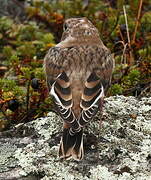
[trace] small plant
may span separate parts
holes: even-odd
[[[4,121],[4,117],[10,123],[1,123],[0,130],[4,129],[12,124],[22,122],[26,122],[44,114],[48,109],[48,106],[50,111],[51,102],[47,100],[47,87],[46,87],[44,74],[42,66],[43,66],[43,58],[46,52],[49,47],[54,45],[54,41],[52,33],[45,32],[34,22],[30,22],[22,24],[17,24],[11,19],[7,17],[2,17],[0,20],[1,23],[0,28],[2,36],[0,40],[3,45],[0,51],[2,55],[4,65],[8,67],[9,71],[4,73],[2,78],[0,80],[0,88],[1,86],[0,95],[0,105],[1,109],[0,116],[0,121]],[[39,109],[40,106],[44,108]]]
[[[115,85],[112,85],[109,91],[109,94],[116,95],[121,95],[123,92],[123,87],[122,89],[121,85],[117,84],[113,84]]]
[[[43,71],[43,59],[48,49],[53,46],[61,39],[63,23],[65,19],[73,17],[82,17],[84,16],[91,20],[98,29],[100,33],[100,36],[105,45],[114,53],[115,63],[115,68],[112,80],[112,85],[108,94],[111,95],[121,94],[126,95],[135,95],[142,92],[151,82],[151,40],[150,36],[151,28],[151,17],[149,0],[135,0],[134,2],[117,0],[117,1],[104,1],[93,0],[89,1],[71,0],[46,1],[36,0],[29,1],[25,0],[26,2],[25,12],[23,13],[26,18],[14,19],[4,16],[0,16],[0,78],[0,130],[8,128],[13,124],[29,121],[37,117],[45,115],[45,112],[50,111],[52,104],[52,100],[46,96],[48,94]],[[13,1],[6,0],[5,3],[9,3]],[[17,6],[19,2],[15,5]]]

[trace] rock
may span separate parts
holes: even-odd
[[[11,178],[30,180],[38,179],[45,180],[55,180],[59,179],[72,180],[111,180],[147,180],[151,179],[151,102],[151,98],[143,98],[139,100],[134,97],[114,96],[105,99],[105,103],[102,114],[98,113],[95,119],[85,128],[84,138],[84,142],[85,155],[83,160],[79,162],[75,162],[74,160],[60,160],[58,157],[58,147],[60,140],[62,128],[62,121],[57,115],[52,112],[48,113],[47,117],[37,119],[31,122],[19,126],[14,130],[1,133],[0,137],[0,179],[13,179]]]

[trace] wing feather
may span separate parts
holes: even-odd
[[[110,87],[112,74],[114,67],[114,59],[109,50],[107,50],[109,49],[105,50],[103,55],[100,55],[100,57],[98,61],[99,61],[98,63],[98,65],[100,61],[100,65],[97,66],[93,68],[93,70],[100,79],[102,84],[104,88],[104,93],[106,94],[109,87]]]
[[[96,46],[76,46],[73,48],[65,48],[65,49],[58,47],[51,48],[45,58],[44,67],[46,72],[47,78],[47,82],[50,92],[55,98],[56,103],[60,114],[63,120],[71,125],[70,131],[72,135],[76,131],[77,131],[93,118],[95,114],[96,114],[100,107],[100,102],[107,90],[109,86],[111,81],[111,77],[114,65],[114,61],[109,50],[107,48]],[[82,96],[73,90],[78,89],[74,80],[81,82],[81,86],[83,90]],[[77,108],[79,108],[78,112],[75,117],[74,113],[77,112]],[[81,96],[81,102],[78,100]],[[81,53],[80,56],[76,54]],[[77,95],[80,97],[76,98],[76,96]]]
[[[51,88],[52,84],[53,84],[58,76],[63,70],[62,61],[57,61],[59,60],[60,52],[60,48],[55,47],[51,47],[53,48],[50,48],[44,59],[44,69],[46,76],[47,85],[50,92]]]
[[[87,80],[85,84],[85,87],[83,92],[81,101],[80,105],[82,109],[82,111],[79,119],[79,123],[82,127],[88,123],[86,122],[88,122],[94,117],[97,112],[99,108],[99,103],[100,99],[104,97],[104,89],[102,84],[98,76],[97,76],[95,72],[91,73]]]
[[[66,123],[70,124],[71,127],[69,131],[70,134],[73,135],[81,130],[81,128],[71,108],[72,108],[73,104],[71,89],[69,81],[69,79],[64,71],[57,77],[57,78],[55,82],[53,84],[50,93],[53,97],[54,96],[57,107],[58,107],[59,113],[62,118]],[[61,81],[61,85],[60,83]]]

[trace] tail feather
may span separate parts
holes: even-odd
[[[83,130],[81,130],[73,135],[70,134],[69,131],[71,129],[67,128],[69,129],[65,129],[63,130],[63,134],[60,144],[59,153],[59,157],[62,158],[66,159],[72,156],[75,160],[81,160],[83,157],[84,152],[83,149]]]
[[[59,155],[61,158],[65,158],[65,159],[73,155],[72,154],[71,152],[76,140],[76,137],[75,136],[71,136],[69,133],[69,129],[65,129],[64,127],[62,138],[61,139],[59,151]]]
[[[76,133],[75,137],[76,135],[76,142],[73,148],[72,153],[73,158],[76,159],[80,160],[83,159],[84,154],[83,145],[83,130],[81,129],[82,130],[77,133]]]

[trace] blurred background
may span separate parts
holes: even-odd
[[[25,123],[39,117],[44,116],[53,108],[53,101],[47,96],[48,94],[43,69],[43,59],[48,49],[54,46],[59,42],[62,34],[63,23],[65,19],[73,17],[87,17],[99,30],[101,39],[114,55],[115,59],[115,69],[113,74],[112,83],[107,96],[117,95],[134,96],[140,98],[144,96],[150,97],[151,93],[151,0],[65,0],[0,0],[0,131],[7,130],[11,127],[21,123]]]

